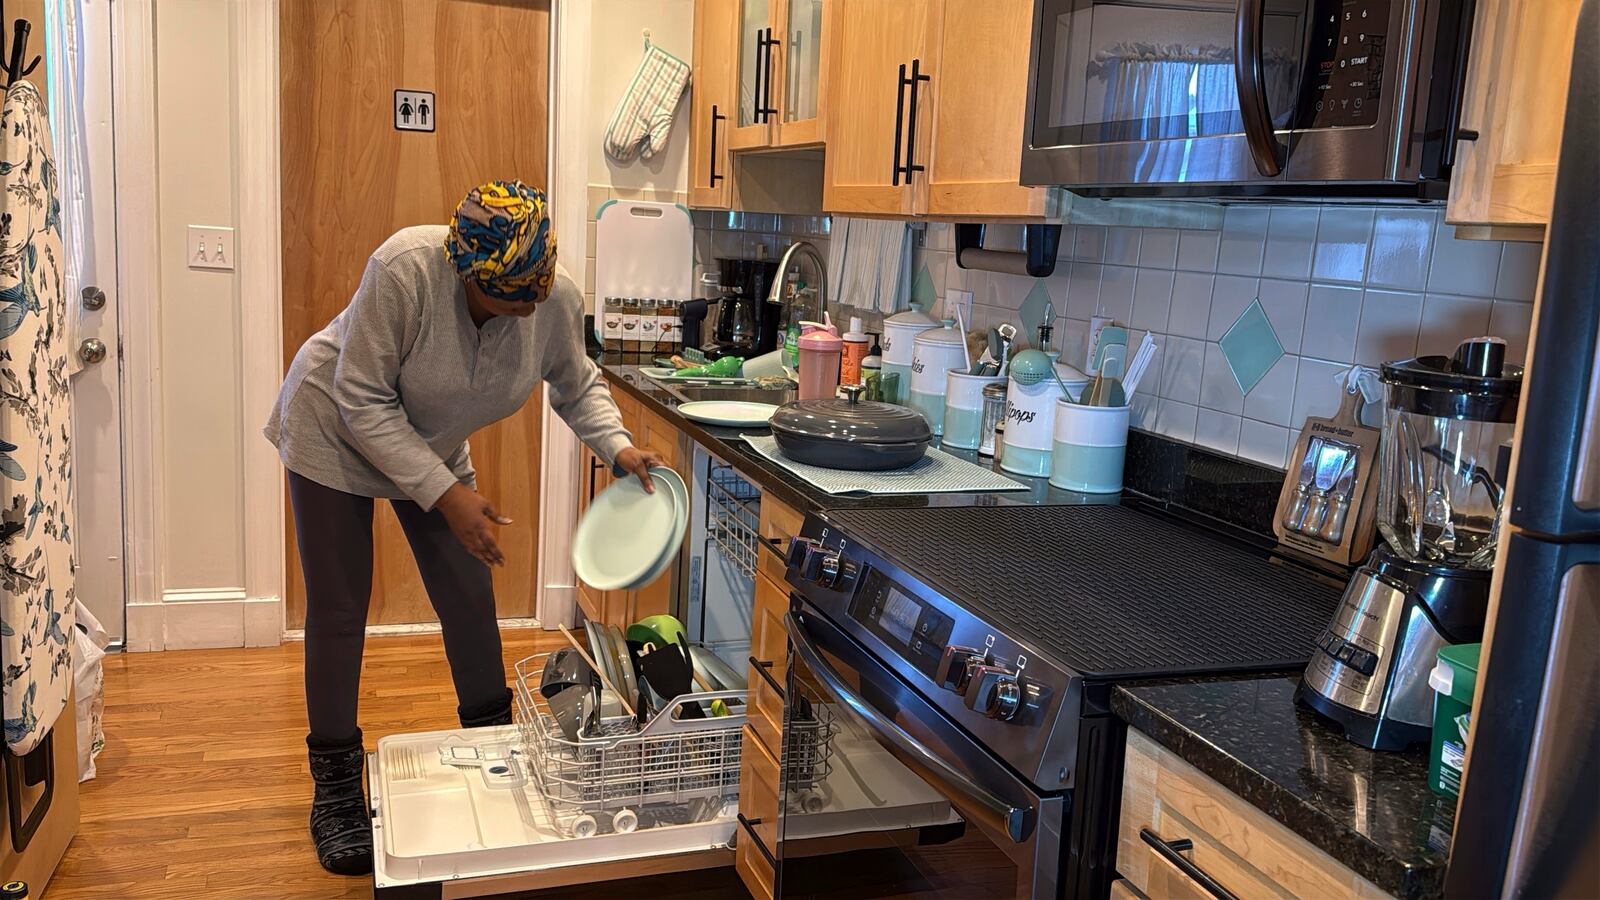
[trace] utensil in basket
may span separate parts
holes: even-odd
[[[692,662],[679,643],[660,646],[650,642],[642,647],[638,661],[644,679],[655,692],[668,700],[669,705],[682,695],[692,693],[694,678]],[[697,704],[687,704],[682,707],[683,713],[682,718],[689,719],[703,718],[704,713]]]
[[[597,674],[605,688],[609,690],[618,697],[628,716],[632,718],[636,714],[632,699],[619,692],[616,687],[577,640],[565,625],[558,625],[559,630],[574,648]]]

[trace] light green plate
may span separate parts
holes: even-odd
[[[603,591],[629,588],[648,582],[640,581],[652,572],[670,549],[680,546],[687,526],[687,502],[681,502],[675,490],[658,490],[653,494],[647,493],[637,478],[629,477],[615,482],[596,497],[580,522],[573,539],[572,558],[575,574],[592,588]]]
[[[690,420],[719,426],[745,428],[768,427],[770,418],[778,409],[776,405],[746,401],[695,401],[681,404],[677,408],[677,412]]]

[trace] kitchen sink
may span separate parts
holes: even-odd
[[[710,401],[737,401],[766,403],[780,406],[797,399],[796,389],[773,389],[756,387],[669,385],[666,389],[681,400],[687,402]]]

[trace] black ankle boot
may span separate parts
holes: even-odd
[[[307,739],[311,773],[316,788],[310,816],[310,830],[320,864],[329,872],[340,875],[357,876],[371,873],[373,864],[372,853],[371,819],[362,784],[364,752],[359,729],[352,741],[324,742],[311,735]]]
[[[458,707],[458,715],[463,728],[473,728],[509,725],[512,721],[512,694],[508,687],[502,698],[472,708]]]

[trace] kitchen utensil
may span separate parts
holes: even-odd
[[[747,686],[746,677],[731,666],[715,653],[707,648],[690,644],[690,656],[696,673],[703,676],[707,684],[707,690],[719,691],[726,690],[745,690]]]
[[[626,638],[630,643],[665,645],[675,643],[687,632],[681,622],[673,616],[666,614],[660,614],[647,617],[629,626],[626,632]]]
[[[1088,387],[1088,377],[1068,366],[1071,385],[1063,383],[1058,368],[1063,365],[1050,360],[1049,356],[1035,350],[1022,350],[1012,360],[1003,435],[999,454],[1002,470],[1017,474],[1043,478],[1050,474],[1054,424],[1057,402],[1063,395],[1074,400]],[[1042,371],[1038,363],[1040,356],[1048,364]]]
[[[1157,341],[1147,332],[1142,339],[1138,349],[1134,354],[1123,379],[1123,385],[1126,396],[1131,398],[1136,392],[1142,379],[1152,362],[1158,348]]]
[[[599,707],[597,696],[598,687],[592,685],[568,684],[552,695],[547,696],[547,704],[558,729],[567,741],[578,741],[586,733],[592,730],[592,721]]]
[[[941,435],[943,426],[943,414],[948,372],[952,370],[966,371],[970,368],[965,333],[956,326],[954,319],[945,319],[943,327],[924,331],[915,336],[910,389],[906,403],[926,417],[934,435]]]
[[[1121,360],[1111,355],[1102,364],[1099,371],[1095,375],[1088,389],[1081,393],[1079,403],[1086,406],[1107,407],[1122,407],[1127,405],[1126,395],[1119,377],[1121,370]]]
[[[642,648],[637,658],[641,673],[650,688],[671,704],[680,696],[693,691],[693,666],[682,642],[664,645],[647,644]],[[683,718],[702,718],[704,714],[696,704],[682,706]]]
[[[1314,536],[1319,533],[1327,513],[1329,494],[1352,455],[1350,446],[1334,441],[1324,441],[1317,457],[1313,491],[1308,502],[1305,516],[1300,531]]]
[[[1087,371],[1091,374],[1097,373],[1106,356],[1109,347],[1119,345],[1123,348],[1121,352],[1126,362],[1127,329],[1108,320],[1105,324],[1092,331]]]
[[[541,675],[539,690],[542,697],[548,699],[574,685],[598,686],[599,680],[596,674],[576,651],[570,647],[563,647],[552,653],[545,662]]]
[[[1314,486],[1316,467],[1322,444],[1322,438],[1312,437],[1307,445],[1301,461],[1292,499],[1282,521],[1282,526],[1288,530],[1298,532],[1302,530],[1311,492]]]
[[[615,669],[619,676],[619,685],[630,702],[635,702],[639,694],[638,682],[632,654],[627,644],[621,629],[615,625],[606,625],[604,630],[609,650],[614,660]]]
[[[634,715],[634,708],[630,698],[623,695],[618,691],[615,683],[611,681],[597,663],[595,658],[579,643],[575,637],[565,625],[558,624],[558,629],[589,666],[600,677],[603,687],[617,695],[620,699],[623,706],[630,717]]]
[[[962,337],[961,346],[964,358],[964,365],[962,371],[971,372],[973,365],[970,347],[967,340],[967,328],[962,315],[961,309],[958,305],[954,311],[955,324]]]
[[[1354,490],[1354,476],[1357,458],[1353,452],[1348,455],[1343,468],[1333,488],[1328,512],[1321,527],[1315,535],[1330,543],[1337,544],[1342,540],[1351,500]]]
[[[765,427],[774,412],[778,409],[777,405],[745,401],[694,401],[677,406],[677,412],[690,420],[716,426],[743,428]]]
[[[1429,739],[1433,696],[1427,685],[1430,665],[1444,646],[1482,640],[1505,496],[1490,468],[1497,465],[1501,446],[1515,433],[1523,370],[1504,362],[1504,341],[1482,336],[1462,342],[1452,357],[1430,356],[1387,362],[1381,368],[1385,405],[1375,501],[1377,527],[1385,540],[1354,575],[1306,670],[1297,697],[1340,727],[1351,741],[1373,749],[1400,749]],[[1372,490],[1357,458],[1349,474],[1350,509],[1335,513],[1346,477],[1343,460],[1331,486],[1324,487],[1321,460],[1315,481],[1330,510],[1312,525],[1318,495],[1313,495],[1304,529],[1327,547],[1336,532],[1348,545],[1351,517],[1362,523],[1357,498]],[[1365,477],[1366,485],[1358,496],[1355,486]]]
[[[903,468],[922,458],[933,436],[927,420],[917,412],[885,403],[860,400],[860,386],[845,386],[846,399],[803,400],[786,404],[773,415],[770,422],[773,435],[785,456],[805,464],[837,469],[880,470]]]
[[[584,583],[597,590],[631,589],[648,583],[645,579],[668,550],[681,545],[687,525],[687,515],[679,515],[677,495],[671,491],[647,492],[637,479],[630,477],[616,481],[595,497],[579,523],[573,539],[572,558],[575,573]]]

